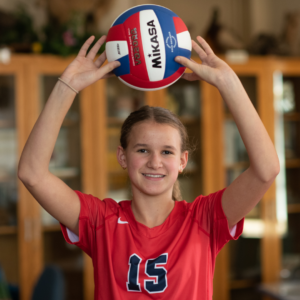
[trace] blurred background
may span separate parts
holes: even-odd
[[[93,34],[98,38],[108,31],[113,21],[124,11],[134,6],[144,4],[158,4],[173,10],[186,24],[193,39],[199,34],[206,39],[217,54],[229,64],[238,75],[274,143],[280,160],[281,170],[274,183],[257,206],[246,217],[243,235],[236,241],[230,241],[218,255],[214,279],[214,300],[233,300],[274,299],[293,300],[300,299],[300,81],[300,4],[298,0],[171,0],[154,1],[134,0],[0,0],[0,299],[13,300],[46,299],[45,294],[57,300],[93,300],[93,267],[90,259],[80,249],[65,243],[58,222],[40,207],[17,178],[17,166],[20,155],[33,126],[59,76],[72,60],[86,38]],[[190,203],[200,194],[207,195],[228,185],[249,166],[248,156],[232,116],[215,88],[203,82],[187,82],[181,79],[166,89],[152,92],[143,92],[131,89],[114,77],[98,82],[82,91],[75,99],[63,123],[48,168],[73,189],[92,194],[100,198],[111,197],[117,201],[131,198],[128,175],[118,164],[116,154],[122,122],[133,111],[146,104],[165,107],[175,112],[186,126],[195,149],[183,174],[179,175],[182,198]],[[199,61],[193,52],[193,59]]]

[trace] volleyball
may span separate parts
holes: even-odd
[[[192,49],[190,33],[181,18],[177,16],[174,12],[164,7],[156,5],[140,5],[127,10],[120,15],[113,23],[107,34],[106,43],[106,53],[108,62],[118,61],[122,64],[114,70],[115,75],[124,83],[132,88],[145,91],[162,89],[169,86],[178,80],[184,73],[185,67],[178,63],[174,60],[176,56],[182,56],[190,58]]]

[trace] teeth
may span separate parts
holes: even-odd
[[[164,175],[153,175],[147,174],[143,174],[144,176],[151,177],[164,177]]]

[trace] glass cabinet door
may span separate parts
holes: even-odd
[[[262,278],[261,255],[261,239],[263,235],[262,228],[260,201],[257,206],[245,217],[244,230],[242,236],[236,241],[229,241],[229,263],[230,261],[229,276],[230,282],[229,284],[231,299],[240,299],[247,294],[250,299],[258,299],[259,296],[255,293],[255,285],[260,282]],[[249,167],[249,158],[245,147],[237,127],[229,110],[224,101],[224,106],[225,116],[223,128],[224,159],[226,174],[226,186],[230,185],[235,179]],[[254,76],[238,76],[246,91],[256,110],[257,110],[257,78]]]
[[[117,148],[120,144],[120,139],[121,127],[124,121],[132,111],[135,111],[145,104],[145,93],[131,88],[127,86],[115,77],[106,79],[107,119],[107,137],[108,141],[107,145],[108,177],[108,187],[106,196],[117,201],[131,199],[131,188],[129,178],[127,174],[127,170],[123,170],[119,164],[116,156]]]
[[[60,267],[64,275],[66,287],[66,300],[79,300],[83,299],[83,272],[84,266],[82,250],[75,246],[66,243],[61,232],[58,221],[49,214],[41,207],[41,214],[43,233],[44,264],[54,264]],[[62,124],[49,165],[49,170],[68,185],[72,190],[82,190],[81,183],[80,157],[81,157],[80,148],[80,122],[79,99],[80,95],[77,95]],[[41,75],[39,79],[41,108],[44,106],[51,92],[57,81],[59,75]]]
[[[188,163],[182,174],[178,177],[182,198],[188,202],[192,202],[196,197],[202,194],[202,184],[201,161],[201,147],[200,142],[201,138],[200,113],[200,86],[199,81],[191,82],[181,79],[166,89],[167,90],[166,97],[166,102],[167,108],[177,115],[187,130],[191,145],[194,150],[190,153]]]
[[[283,94],[282,105],[284,124],[285,165],[286,183],[286,190],[288,210],[288,217],[287,232],[283,238],[282,242],[283,246],[282,253],[282,270],[280,275],[282,279],[300,279],[300,234],[299,230],[300,226],[300,153],[300,76],[283,76]]]
[[[18,199],[17,180],[17,141],[16,118],[16,97],[15,93],[16,89],[16,79],[14,75],[6,75],[0,74],[0,268],[2,266],[7,282],[17,284],[18,282],[18,251],[17,228],[18,223],[17,212]]]

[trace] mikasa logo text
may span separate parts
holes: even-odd
[[[150,27],[148,30],[150,36],[154,36],[149,40],[151,40],[152,54],[153,58],[154,57],[156,58],[152,59],[152,67],[155,68],[161,68],[161,55],[160,50],[159,43],[157,39],[157,31],[154,24],[154,20],[150,21],[146,24]],[[149,54],[149,57],[151,57],[151,54]]]

